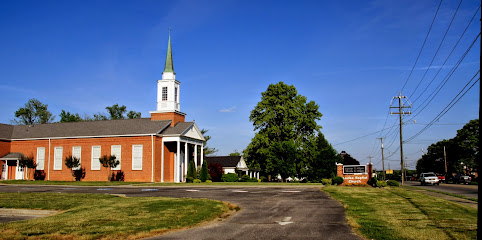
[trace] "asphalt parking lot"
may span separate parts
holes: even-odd
[[[144,196],[158,197],[160,196],[180,198],[184,197],[213,199],[230,202],[239,206],[241,210],[236,214],[226,220],[190,229],[174,232],[154,238],[155,239],[288,239],[362,239],[355,235],[346,221],[344,210],[341,204],[331,198],[318,187],[209,187],[108,187],[50,186],[0,185],[0,192],[51,192],[84,193],[119,194],[129,197]]]

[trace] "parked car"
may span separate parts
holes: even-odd
[[[439,182],[445,183],[447,181],[445,181],[446,179],[445,175],[443,175],[438,173],[436,174],[439,180]]]
[[[423,173],[420,175],[420,179],[421,185],[429,185],[427,184],[434,185],[439,185],[439,180],[437,176],[433,173]]]
[[[461,175],[454,178],[454,183],[459,184],[457,183],[470,184],[471,180],[471,177],[466,175]]]

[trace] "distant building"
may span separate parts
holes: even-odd
[[[223,168],[223,172],[224,174],[231,173],[236,173],[236,170],[242,173],[240,174],[242,175],[249,175],[252,179],[253,177],[259,179],[259,170],[255,169],[249,169],[246,164],[243,157],[241,156],[207,156],[203,159],[206,161],[208,165],[211,164],[220,164]]]
[[[169,36],[165,68],[162,74],[162,79],[157,81],[158,90],[157,97],[157,110],[151,112],[151,118],[74,122],[31,125],[16,125],[0,124],[0,155],[1,179],[24,179],[26,174],[18,163],[22,156],[32,156],[37,164],[36,171],[45,175],[45,180],[53,180],[68,181],[72,179],[70,170],[64,164],[65,157],[71,155],[81,159],[81,168],[86,170],[84,181],[107,181],[108,170],[101,166],[99,158],[104,155],[115,155],[120,162],[119,166],[111,170],[115,173],[122,170],[125,181],[156,182],[184,182],[189,160],[195,160],[196,167],[202,166],[203,156],[203,144],[205,140],[195,122],[185,122],[185,113],[180,112],[180,83],[176,78],[173,66],[171,43]]]

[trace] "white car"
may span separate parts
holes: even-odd
[[[433,173],[423,173],[420,175],[420,179],[421,185],[429,185],[427,184],[436,185],[434,184],[439,185],[439,180],[437,176]]]

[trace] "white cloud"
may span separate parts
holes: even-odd
[[[235,112],[236,108],[234,105],[233,107],[221,109],[220,112],[228,113],[231,112]]]

